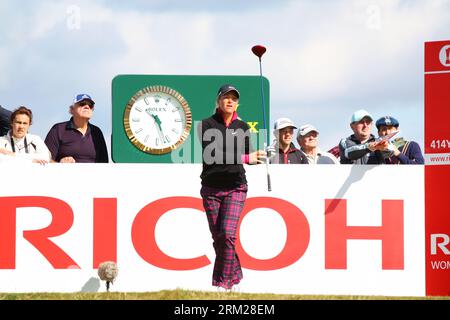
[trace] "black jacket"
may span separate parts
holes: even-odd
[[[10,119],[12,112],[0,106],[0,136],[3,136],[7,134],[10,128]]]
[[[214,115],[201,121],[201,133],[203,168],[201,176],[202,185],[215,188],[233,188],[247,183],[245,172],[242,161],[242,155],[252,153],[249,126],[245,122],[239,119],[233,120],[227,128],[222,117],[217,111]]]
[[[369,140],[363,144],[358,140],[354,134],[348,137],[341,140],[339,144],[340,158],[340,164],[368,164],[369,157],[372,153],[368,148],[368,143],[375,141],[375,137],[371,134]]]
[[[308,161],[306,157],[299,149],[295,148],[294,144],[292,142],[289,149],[285,154],[280,148],[278,148],[278,152],[275,157],[271,160],[271,163],[278,164],[308,164]]]

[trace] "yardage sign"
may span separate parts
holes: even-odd
[[[448,185],[450,178],[450,128],[449,124],[450,118],[450,40],[445,41],[429,42],[425,43],[425,157],[426,161],[425,174],[426,237],[426,295],[450,295],[450,216],[449,212],[450,204],[450,189]]]

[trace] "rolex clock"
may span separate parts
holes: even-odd
[[[138,91],[127,103],[123,118],[123,123],[126,134],[131,143],[140,150],[150,154],[166,154],[178,148],[186,140],[189,135],[192,123],[192,115],[188,104],[181,94],[172,88],[165,86],[156,85],[146,87]]]

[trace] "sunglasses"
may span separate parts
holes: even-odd
[[[94,107],[94,103],[93,103],[89,101],[83,101],[79,103],[79,106],[83,107],[84,106],[88,105],[90,108],[91,109],[95,108]]]

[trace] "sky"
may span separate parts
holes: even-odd
[[[67,1],[23,1],[1,0],[0,5],[0,104],[9,109],[24,105],[32,109],[35,117],[29,132],[44,138],[52,125],[69,119],[68,107],[77,93],[89,93],[97,104],[91,122],[101,128],[109,144],[111,132],[111,80],[120,74],[221,75],[259,75],[259,62],[250,50],[254,44],[263,44],[267,49],[262,61],[264,76],[270,81],[270,128],[278,117],[289,117],[298,126],[311,122],[319,131],[319,145],[325,151],[338,144],[340,139],[351,134],[349,125],[351,114],[358,109],[367,109],[375,119],[389,114],[399,120],[401,134],[405,139],[417,141],[423,149],[424,69],[424,42],[450,39],[450,0],[296,0],[188,1],[184,0],[96,1],[71,0]]]

